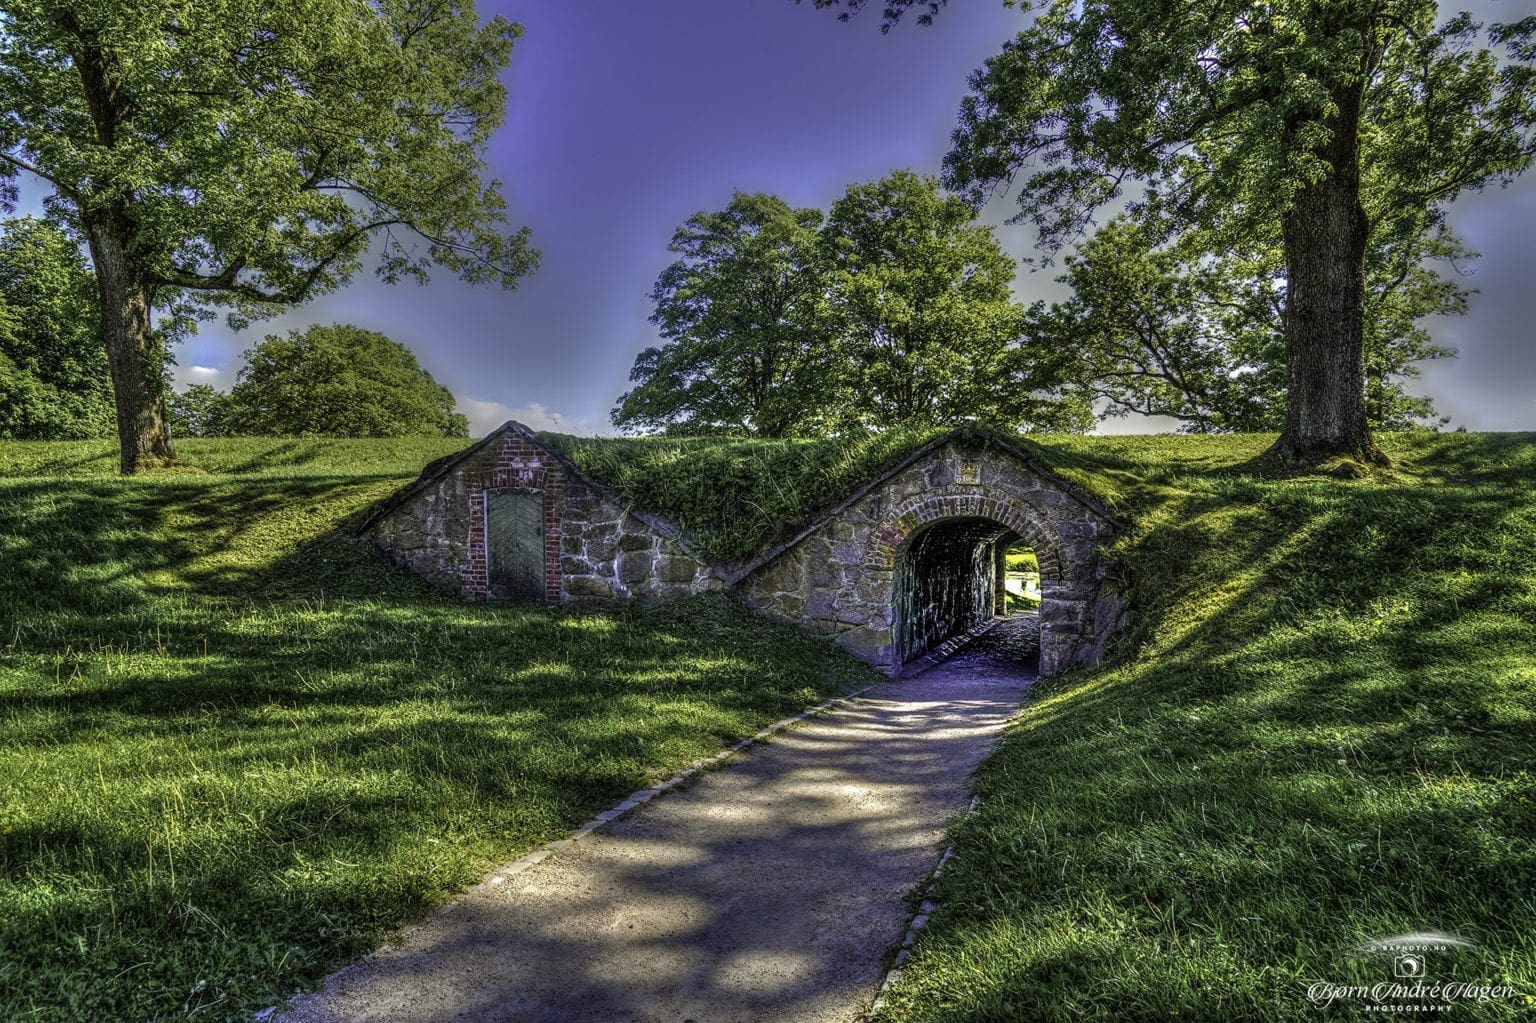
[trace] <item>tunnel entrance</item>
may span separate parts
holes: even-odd
[[[914,533],[895,563],[895,640],[898,663],[908,663],[947,641],[1002,616],[1017,613],[1034,614],[1040,603],[1040,571],[1033,548],[1007,526],[985,518],[942,519]],[[1033,651],[1026,652],[1038,658],[1038,638]]]

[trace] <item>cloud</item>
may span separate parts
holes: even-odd
[[[227,388],[227,379],[224,371],[216,367],[200,365],[183,366],[178,365],[173,367],[172,376],[173,384],[179,389],[183,389],[192,384],[208,384],[218,387],[222,385]]]
[[[583,435],[599,433],[587,420],[570,418],[539,403],[533,403],[525,407],[515,408],[502,403],[457,396],[457,410],[468,418],[470,436],[485,436],[509,420],[515,420],[532,429]]]

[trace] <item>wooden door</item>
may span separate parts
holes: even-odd
[[[546,600],[544,497],[543,492],[519,489],[494,489],[486,492],[487,579],[491,598],[506,600],[541,601]]]

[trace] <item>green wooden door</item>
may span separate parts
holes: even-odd
[[[544,496],[542,492],[516,489],[494,489],[486,492],[487,581],[492,599],[540,601],[545,599],[545,557]]]

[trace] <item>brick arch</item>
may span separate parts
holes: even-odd
[[[1035,550],[1042,581],[1059,582],[1062,578],[1062,564],[1057,548],[1057,539],[1041,522],[1034,510],[1024,502],[1001,495],[991,495],[979,490],[968,489],[960,492],[933,491],[904,501],[889,512],[871,536],[866,552],[865,566],[872,569],[894,570],[897,556],[917,533],[928,526],[942,521],[963,518],[977,518],[996,522],[1017,534]]]

